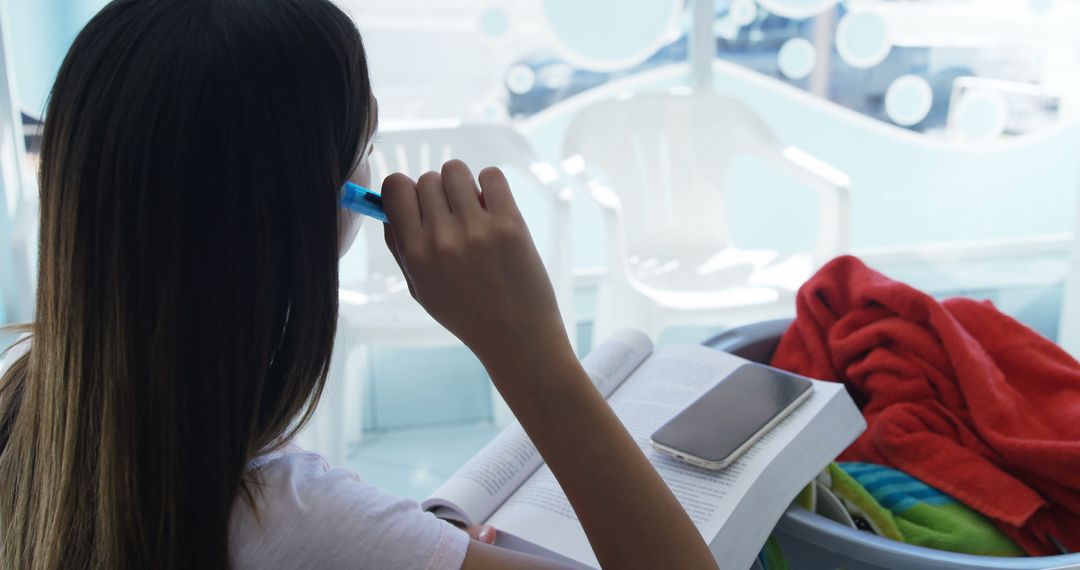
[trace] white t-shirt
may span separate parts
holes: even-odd
[[[252,489],[256,510],[241,496],[236,499],[229,528],[230,562],[235,569],[402,569],[459,570],[470,539],[465,532],[420,510],[417,503],[388,495],[367,483],[354,471],[341,468],[331,468],[322,457],[292,445],[251,461],[250,468],[261,485]],[[0,375],[5,369],[5,365],[25,352],[29,343],[22,343],[0,361]]]
[[[461,567],[468,544],[468,534],[420,509],[417,503],[393,497],[364,482],[353,470],[330,467],[321,456],[290,446],[279,452],[258,458],[253,466],[264,486],[255,495],[257,519],[246,499],[237,498],[230,527],[230,558],[235,569],[291,568],[454,569]]]

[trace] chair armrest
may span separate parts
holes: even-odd
[[[556,211],[555,215],[560,218],[564,216],[569,216],[570,208],[574,195],[573,182],[564,176],[553,165],[544,161],[535,161],[530,164],[530,171],[537,183],[549,193]],[[556,221],[567,221],[560,219]]]
[[[790,175],[814,188],[818,193],[821,205],[819,212],[819,234],[813,255],[815,266],[819,266],[836,256],[845,253],[850,246],[851,220],[850,192],[851,188],[851,179],[847,174],[794,146],[788,146],[781,150],[779,166]]]
[[[576,326],[576,314],[573,308],[574,297],[573,262],[572,203],[575,195],[572,182],[561,174],[557,168],[545,161],[534,161],[529,166],[529,170],[538,186],[546,193],[551,209],[551,229],[548,246],[550,254],[546,261],[550,279],[568,331],[573,339]]]
[[[630,275],[624,225],[621,203],[617,195],[612,189],[596,180],[591,180],[586,188],[589,195],[600,208],[604,217],[605,230],[608,282],[617,285],[623,283]]]
[[[722,332],[703,342],[705,346],[730,353],[762,364],[768,364],[772,357],[782,336],[792,323],[792,319],[787,318],[753,323],[736,327]]]
[[[621,203],[616,193],[601,182],[588,174],[584,158],[579,154],[568,157],[561,162],[562,169],[566,176],[573,181],[575,190],[589,195],[600,208],[604,216],[607,256],[606,265],[609,282],[623,276],[629,275]]]

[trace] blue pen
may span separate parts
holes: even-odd
[[[389,222],[384,209],[381,195],[371,190],[350,182],[346,182],[342,189],[341,206],[354,212],[371,217],[384,223]]]

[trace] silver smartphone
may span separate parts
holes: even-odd
[[[651,435],[651,443],[655,448],[697,466],[713,470],[723,469],[736,460],[741,454],[810,396],[813,386],[811,381],[803,377],[759,364],[747,364],[738,368]]]

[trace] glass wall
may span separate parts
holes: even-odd
[[[529,186],[566,186],[573,198],[567,227],[533,226],[542,250],[560,235],[570,236],[575,330],[582,352],[590,346],[598,295],[621,265],[611,263],[603,210],[588,189],[573,182],[576,164],[566,149],[569,126],[586,108],[650,93],[711,92],[735,100],[785,152],[850,187],[850,212],[843,230],[851,237],[845,248],[887,273],[940,296],[968,295],[989,300],[1050,338],[1058,338],[1066,299],[1080,176],[1076,158],[1080,134],[1075,118],[1080,76],[1080,1],[1070,0],[714,0],[532,0],[340,0],[364,34],[384,131],[500,124],[522,135],[536,155],[528,167],[510,173],[529,216],[544,209]],[[500,412],[479,364],[462,348],[443,343],[409,348],[382,342],[346,365],[362,368],[362,386],[353,389],[347,413],[350,460],[373,480],[403,494],[420,497],[492,435]],[[823,229],[818,212],[824,203],[815,184],[755,155],[735,157],[714,184],[724,189],[723,224],[738,250],[796,255],[812,250]],[[29,117],[39,117],[53,74],[73,36],[103,0],[22,0],[5,4],[20,109]],[[343,284],[362,288],[369,277],[363,243],[343,260]],[[735,125],[701,125],[707,140],[728,141],[735,150],[752,143]],[[685,156],[642,156],[625,160],[625,170],[638,173],[645,162],[665,161],[678,170]],[[661,341],[701,338],[707,329],[666,329]],[[666,266],[639,258],[634,268],[659,275]]]
[[[742,101],[760,116],[784,143],[794,145],[847,174],[852,180],[852,246],[856,252],[881,255],[909,277],[944,294],[992,290],[1002,283],[1060,291],[1064,258],[1075,215],[1075,190],[1080,184],[1071,154],[1079,135],[1072,117],[1079,68],[1074,30],[1080,16],[1080,4],[1070,0],[919,0],[915,1],[717,0],[712,7],[710,31],[715,48],[711,82],[714,90]],[[353,0],[348,4],[364,32],[387,125],[407,125],[427,120],[508,121],[523,131],[543,158],[558,164],[568,123],[587,104],[625,92],[647,92],[695,84],[689,58],[695,5],[679,1],[594,1],[442,2]],[[816,230],[814,194],[748,160],[740,160],[729,174],[730,223],[736,244],[785,250],[803,249]],[[580,270],[602,269],[606,262],[602,219],[586,196],[575,205],[575,260]],[[1022,280],[1007,265],[954,275],[945,259],[998,257],[1010,247],[1024,249],[1054,268]],[[1056,320],[1034,323],[1047,334],[1055,334]]]
[[[597,103],[647,93],[704,86],[745,104],[778,138],[849,177],[851,189],[850,249],[879,269],[941,297],[965,295],[988,300],[1050,338],[1058,338],[1080,183],[1074,156],[1080,137],[1075,120],[1079,45],[1070,31],[1080,22],[1080,4],[1067,0],[915,0],[911,1],[761,0],[718,0],[703,11],[693,2],[649,0],[458,2],[352,0],[349,5],[367,40],[376,87],[388,129],[448,121],[508,123],[524,134],[543,160],[562,165],[568,127],[583,109]],[[746,250],[807,251],[819,231],[817,196],[808,185],[748,156],[734,161],[725,178],[727,221],[734,244]],[[573,240],[579,344],[587,350],[595,302],[610,269],[601,208],[579,187],[573,206]],[[397,393],[396,426],[444,417],[445,407],[417,406],[421,388],[402,390],[389,365],[373,381],[377,394],[365,400],[368,435],[357,454],[378,461],[382,424],[384,395]],[[708,330],[671,328],[660,341],[701,338]],[[694,60],[702,58],[695,29],[707,31],[705,78]],[[435,479],[445,471],[436,459],[424,473]],[[734,136],[718,128],[715,137]]]
[[[468,0],[453,2],[434,0],[348,0],[343,4],[356,18],[367,44],[374,78],[385,118],[403,121],[450,118],[471,121],[493,121],[528,118],[568,98],[610,82],[657,66],[686,60],[688,16],[681,0],[655,0],[626,3],[613,1]]]

